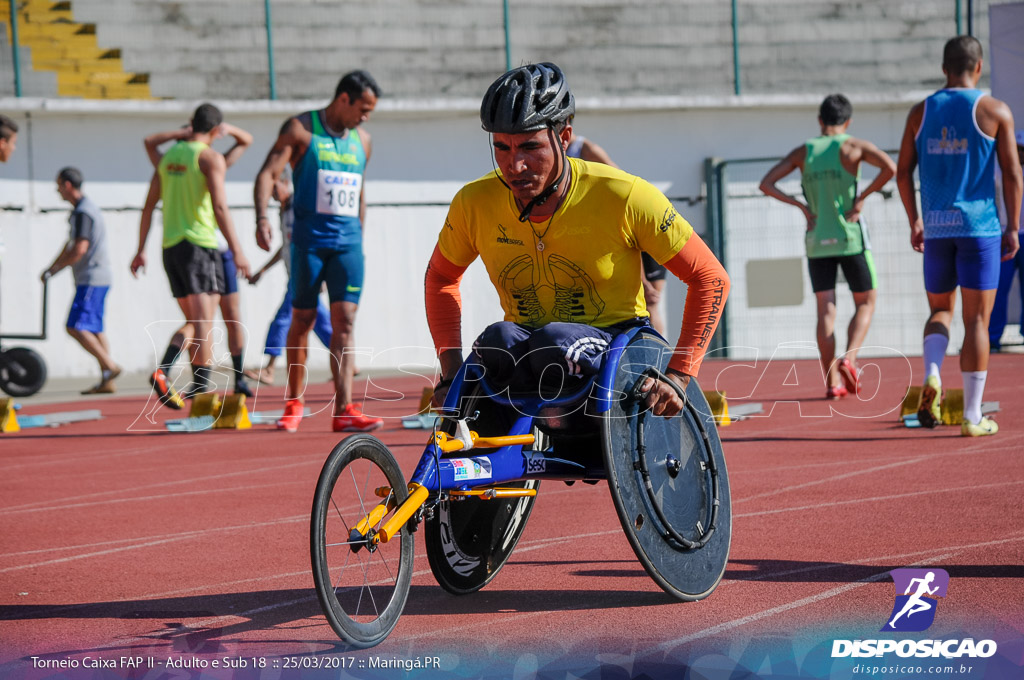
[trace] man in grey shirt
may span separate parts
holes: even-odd
[[[67,332],[80,343],[83,348],[97,359],[101,370],[101,381],[81,394],[112,393],[116,391],[114,381],[122,370],[111,358],[109,345],[103,330],[104,302],[112,279],[107,247],[106,231],[102,215],[97,205],[84,195],[81,190],[83,180],[82,173],[74,167],[65,167],[57,174],[57,190],[61,197],[74,207],[69,217],[70,231],[69,239],[55,260],[40,276],[44,282],[65,267],[72,267],[76,288],[76,293],[66,325]]]

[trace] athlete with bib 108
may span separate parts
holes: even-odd
[[[435,390],[434,403],[441,405],[448,386],[462,363],[460,279],[468,266],[480,256],[499,295],[505,319],[486,328],[473,345],[473,360],[482,364],[493,385],[535,391],[541,378],[551,378],[550,368],[568,374],[567,381],[597,373],[612,337],[632,325],[650,323],[641,283],[641,252],[648,252],[689,286],[680,338],[669,365],[668,379],[684,389],[698,370],[723,309],[730,285],[725,269],[663,194],[647,181],[609,166],[566,157],[576,104],[562,72],[555,64],[541,63],[515,68],[494,81],[483,98],[480,114],[483,129],[491,135],[496,170],[463,187],[454,198],[426,273],[426,305],[428,322],[441,365],[442,379]],[[674,388],[649,377],[643,388],[653,415],[674,416],[685,406]]]
[[[294,189],[292,201],[294,216],[291,255],[292,322],[287,337],[288,378],[285,413],[278,423],[278,429],[295,432],[302,418],[308,335],[315,322],[318,294],[325,283],[328,291],[332,329],[330,353],[335,392],[333,431],[369,431],[382,426],[382,419],[365,416],[352,400],[354,358],[352,354],[353,327],[363,282],[362,232],[365,224],[364,171],[371,154],[370,134],[358,126],[367,121],[376,104],[381,89],[366,71],[352,71],[341,78],[333,100],[326,108],[298,115],[285,122],[256,179],[254,197],[257,219],[256,239],[260,248],[271,250],[271,225],[266,211],[274,183],[287,164],[292,166]]]

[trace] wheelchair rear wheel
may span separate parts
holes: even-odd
[[[621,524],[635,553],[649,575],[665,591],[682,600],[698,600],[708,596],[719,584],[727,565],[731,536],[730,491],[722,446],[710,410],[696,380],[691,380],[686,392],[687,405],[680,415],[669,419],[652,415],[631,392],[649,366],[664,371],[671,356],[668,346],[661,339],[645,333],[638,336],[625,348],[613,386],[619,397],[602,421],[609,486]]]
[[[316,489],[312,510],[310,547],[313,575],[319,601],[328,621],[339,637],[356,648],[370,647],[382,641],[393,629],[404,608],[410,587],[414,555],[413,537],[404,526],[390,541],[372,546],[352,533],[355,526],[385,499],[374,493],[377,488],[390,488],[392,507],[382,519],[369,528],[368,535],[375,533],[408,495],[405,479],[395,459],[385,445],[371,435],[359,434],[348,437],[336,446],[324,464]]]

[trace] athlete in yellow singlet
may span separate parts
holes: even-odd
[[[526,65],[502,75],[488,90],[481,107],[482,128],[491,133],[497,170],[465,186],[454,198],[425,277],[427,317],[441,365],[442,379],[435,391],[435,403],[441,403],[447,385],[462,363],[460,278],[470,263],[480,256],[499,294],[505,319],[488,327],[474,343],[474,355],[486,368],[494,384],[520,385],[537,380],[548,367],[558,365],[577,377],[596,374],[612,337],[629,326],[649,323],[641,282],[641,251],[648,252],[689,285],[682,331],[668,370],[668,378],[684,389],[696,373],[721,315],[729,287],[728,276],[715,257],[662,193],[644,180],[614,168],[566,157],[575,105],[561,69],[550,63]],[[655,415],[673,416],[683,408],[682,401],[672,387],[649,379],[642,389],[649,391],[647,404]],[[519,361],[527,357],[526,371]]]

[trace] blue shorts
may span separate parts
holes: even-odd
[[[292,307],[298,309],[315,309],[322,284],[326,283],[330,303],[343,301],[358,303],[362,289],[364,273],[364,258],[361,243],[342,249],[324,249],[302,250],[292,245],[292,257],[291,278],[289,284],[292,295]]]
[[[238,292],[237,270],[233,254],[230,250],[225,250],[220,253],[224,269],[225,287],[224,295],[229,295]]]
[[[924,268],[925,288],[930,293],[939,294],[952,292],[957,286],[977,290],[995,290],[998,286],[1001,255],[1001,235],[990,237],[961,237],[926,239],[924,243]]]
[[[103,322],[105,298],[110,286],[93,286],[81,285],[76,287],[76,294],[71,307],[66,325],[68,328],[95,333],[103,333]]]

